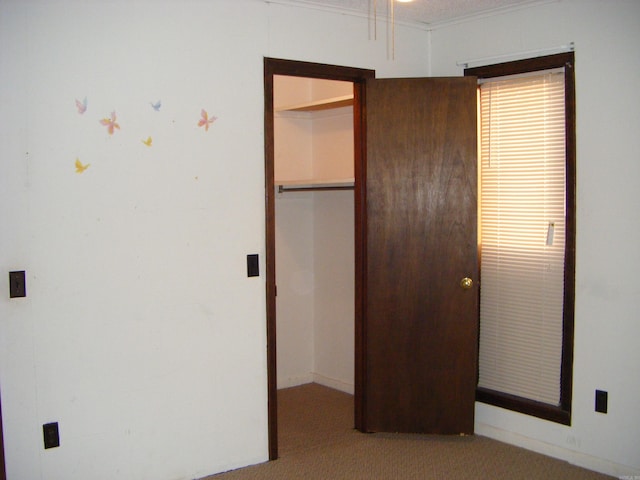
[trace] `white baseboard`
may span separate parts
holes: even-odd
[[[284,378],[278,377],[277,382],[277,389],[283,389],[311,383],[314,381],[313,374],[309,373],[309,374],[293,376],[286,377]]]
[[[353,395],[354,393],[354,385],[346,382],[328,377],[317,373],[312,373],[313,382]]]
[[[574,465],[608,475],[614,476],[618,478],[640,478],[640,469],[620,464],[604,459],[545,442],[508,431],[480,422],[476,422],[475,429],[475,433],[479,435],[488,437],[493,439],[562,460]]]
[[[354,384],[349,383],[320,374],[316,373],[311,373],[307,374],[284,377],[278,377],[277,384],[277,390],[294,387],[311,383],[315,383],[353,395],[354,393]]]

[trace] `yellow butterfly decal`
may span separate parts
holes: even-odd
[[[151,136],[150,136],[145,140],[141,140],[143,144],[144,144],[148,147],[151,147],[152,145],[152,141],[153,141]]]
[[[78,158],[76,158],[75,165],[76,169],[76,173],[82,173],[91,165],[89,164],[83,165]]]

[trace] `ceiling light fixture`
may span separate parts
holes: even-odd
[[[389,36],[391,37],[391,44],[390,48],[391,52],[391,58],[395,61],[395,2],[404,3],[409,3],[414,0],[387,0],[387,40],[388,52],[389,50]],[[373,0],[373,10],[374,36],[374,40],[377,40],[377,0]],[[389,29],[391,30],[391,34],[389,35]]]
[[[395,0],[389,0],[389,4],[391,23],[391,31],[392,29],[391,38],[391,54],[392,60],[395,60]]]

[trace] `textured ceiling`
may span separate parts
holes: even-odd
[[[448,21],[502,8],[525,4],[535,3],[531,0],[415,0],[410,3],[395,2],[394,11],[395,19],[399,21],[429,24]],[[334,8],[343,11],[349,11],[372,16],[374,8],[379,16],[386,17],[390,0],[291,0],[286,3]]]

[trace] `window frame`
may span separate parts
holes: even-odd
[[[476,388],[476,400],[485,403],[566,425],[571,425],[574,328],[575,298],[575,255],[576,233],[576,132],[575,95],[575,61],[573,51],[553,55],[465,69],[464,76],[476,76],[478,79],[499,77],[540,71],[563,67],[565,84],[565,139],[566,161],[565,167],[566,227],[564,275],[563,321],[562,360],[561,364],[560,399],[559,405],[552,405],[513,395],[481,387]]]

